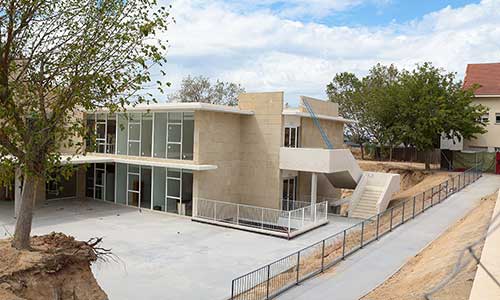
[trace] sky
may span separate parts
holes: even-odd
[[[416,64],[428,61],[451,72],[456,72],[459,79],[463,78],[467,63],[500,62],[500,0],[465,1],[419,0],[291,0],[287,1],[273,0],[230,1],[225,0],[163,0],[163,4],[172,4],[171,12],[175,20],[163,38],[169,40],[165,80],[172,83],[169,93],[177,90],[183,77],[190,75],[203,75],[215,79],[240,83],[248,92],[285,91],[285,102],[293,106],[297,105],[299,96],[304,95],[325,99],[325,87],[338,72],[352,72],[360,76],[365,75],[372,66],[378,63],[395,65],[401,68],[412,69]]]

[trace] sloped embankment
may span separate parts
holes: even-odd
[[[99,254],[95,244],[78,241],[61,233],[53,233],[46,235],[32,237],[32,251],[19,251],[11,247],[10,240],[0,240],[0,300],[52,300],[56,299],[101,300],[109,299],[99,286],[90,269],[90,264],[98,259]]]

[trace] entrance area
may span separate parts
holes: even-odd
[[[193,174],[190,170],[119,163],[94,163],[89,166],[86,173],[86,196],[93,199],[107,201],[139,208],[149,209],[190,216],[192,215],[192,205]]]

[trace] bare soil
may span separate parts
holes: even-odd
[[[90,264],[98,259],[99,254],[94,246],[86,242],[77,241],[73,238],[60,233],[52,233],[44,236],[34,236],[31,241],[32,249],[20,251],[11,247],[10,239],[0,240],[0,300],[52,300],[56,299],[87,300],[104,300],[108,298],[104,291],[100,288],[90,269]]]
[[[396,205],[403,200],[423,192],[445,181],[455,175],[451,172],[448,172],[437,169],[425,170],[425,165],[421,163],[400,162],[378,161],[374,161],[358,160],[358,163],[363,171],[364,171],[400,174],[401,178],[400,192],[396,193],[388,206]],[[342,198],[352,194],[352,190],[344,190],[342,193]],[[345,210],[348,208],[346,205]]]
[[[494,208],[497,195],[495,194],[482,199],[481,203],[466,216],[456,223],[421,252],[411,259],[396,273],[380,286],[361,299],[366,300],[390,300],[395,299],[416,300],[425,299],[424,294],[428,292],[449,274],[453,269],[462,250],[468,245],[474,242],[486,232]],[[462,269],[458,275],[442,289],[432,296],[436,299],[445,300],[464,300],[468,299],[477,268],[476,264],[471,261]],[[482,243],[475,249],[476,255],[480,255],[483,245]]]

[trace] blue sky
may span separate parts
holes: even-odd
[[[299,21],[308,22],[316,22],[331,26],[385,26],[394,23],[403,23],[418,19],[427,14],[440,10],[449,6],[453,8],[457,8],[474,3],[478,3],[481,1],[459,0],[454,1],[432,0],[422,0],[418,1],[414,0],[377,0],[372,1],[366,1],[342,11],[333,12],[323,17],[316,17],[312,16],[297,18]],[[271,5],[271,9],[276,13],[285,5],[286,1],[282,1]]]
[[[217,0],[163,0],[173,5],[172,14],[176,20],[162,38],[169,40],[167,76],[161,79],[172,82],[171,93],[179,88],[182,78],[188,75],[205,75],[211,78],[240,83],[249,91],[284,91],[286,100],[291,105],[297,104],[299,94],[325,98],[325,86],[336,73],[348,71],[363,76],[375,63],[394,64],[401,68],[412,68],[418,63],[429,61],[449,71],[457,72],[459,78],[463,77],[467,63],[500,61],[500,0],[463,1],[421,0],[302,0],[259,0],[239,1]]]

